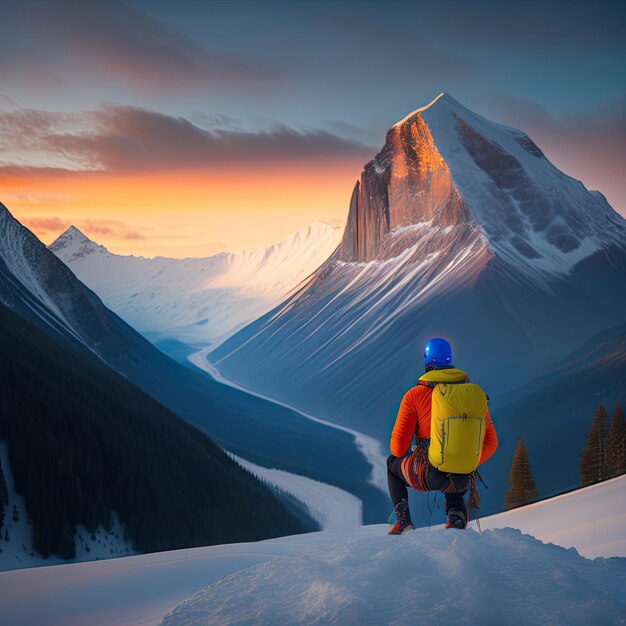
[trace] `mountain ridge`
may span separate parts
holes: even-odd
[[[104,245],[99,243],[84,233],[72,223],[51,243],[47,247],[55,253],[72,246],[77,243],[91,245],[116,256],[150,260],[151,259],[181,260],[194,259],[207,259],[227,255],[253,254],[264,252],[270,249],[280,247],[293,239],[307,237],[310,232],[324,230],[333,231],[339,228],[321,220],[316,220],[298,229],[277,242],[264,247],[252,248],[244,248],[238,251],[222,251],[207,256],[195,257],[170,257],[159,255],[151,257],[129,254],[124,255],[112,252]]]
[[[215,345],[234,332],[272,308],[310,276],[337,247],[340,237],[339,228],[318,221],[296,231],[280,241],[268,247],[234,253],[224,252],[207,257],[179,259],[163,257],[152,258],[117,255],[89,239],[73,226],[48,247],[59,258],[102,298],[107,305],[164,351],[176,357],[181,343],[196,346]]]

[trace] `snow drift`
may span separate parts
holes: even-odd
[[[280,557],[233,574],[203,590],[177,608],[162,621],[163,626],[206,626],[210,624],[250,624],[273,626],[277,624],[500,624],[622,624],[626,607],[626,559],[589,561],[574,551],[547,544],[509,528],[478,533],[474,531],[457,532],[440,529],[424,529],[399,537],[379,537],[340,542],[313,548],[301,554]]]

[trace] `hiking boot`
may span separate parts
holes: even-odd
[[[447,511],[447,522],[445,527],[448,528],[465,529],[467,525],[467,517],[466,512],[460,509],[456,508],[449,508]]]
[[[402,499],[395,507],[396,521],[395,523],[388,533],[392,535],[400,535],[410,530],[414,529],[411,519],[408,503],[406,499]]]

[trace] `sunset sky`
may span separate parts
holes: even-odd
[[[623,2],[472,2],[250,1],[212,2],[0,0],[0,201],[47,244],[72,223],[110,250],[125,254],[197,256],[268,245],[317,220],[344,225],[352,188],[364,165],[382,145],[387,128],[444,90],[475,112],[525,130],[559,168],[605,194],[614,208],[626,216],[626,14]]]

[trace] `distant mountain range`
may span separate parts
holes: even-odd
[[[97,293],[106,305],[159,347],[174,356],[179,356],[181,344],[203,347],[217,344],[243,326],[261,316],[278,304],[312,274],[336,250],[341,238],[341,229],[321,222],[316,222],[270,247],[236,253],[222,253],[208,257],[179,259],[159,257],[151,258],[117,255],[91,240],[72,225],[48,247],[82,280]]]
[[[277,307],[221,344],[207,356],[223,375],[251,389],[387,440],[402,393],[414,384],[421,370],[423,345],[430,336],[448,336],[455,349],[455,362],[485,387],[495,404],[505,393],[530,381],[595,335],[626,323],[626,221],[610,207],[603,196],[559,171],[525,133],[478,116],[446,93],[409,115],[389,129],[384,147],[365,167],[354,189],[341,245],[303,287]],[[496,413],[505,442],[524,429]],[[489,466],[502,474],[511,459],[501,456]],[[524,416],[539,423],[549,417],[549,405],[542,412]],[[595,398],[595,390],[589,386],[586,398]],[[582,424],[577,422],[577,447]]]

